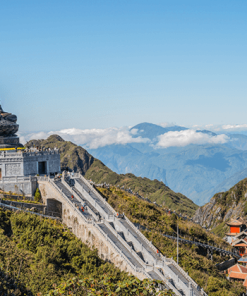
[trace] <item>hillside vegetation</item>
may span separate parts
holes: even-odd
[[[194,239],[212,244],[217,245],[223,248],[230,247],[226,242],[217,236],[205,230],[201,226],[190,221],[179,220],[175,214],[170,215],[165,212],[163,208],[139,199],[136,197],[116,187],[110,187],[109,189],[97,187],[98,191],[104,196],[112,207],[119,213],[123,213],[134,223],[138,223],[150,230],[142,233],[166,256],[176,258],[176,242],[163,236],[162,233],[176,236],[176,229],[178,223],[180,235],[192,240]],[[227,259],[227,257],[222,257],[216,254],[213,255],[213,261],[207,259],[205,250],[192,245],[181,244],[179,250],[179,265],[207,292],[209,296],[236,296],[245,290],[241,283],[233,283],[228,281],[225,276],[221,274],[214,265]]]
[[[151,295],[149,291],[156,286],[156,282],[146,281],[140,281],[99,258],[96,249],[91,250],[71,233],[66,227],[56,220],[49,220],[34,215],[21,212],[14,213],[0,209],[0,295],[16,295],[20,296],[43,295],[49,293],[46,295],[99,295],[95,292],[102,291],[101,295],[109,295],[109,291],[114,295],[134,295],[131,290],[136,289],[136,295],[145,295],[141,292],[146,291],[146,295]],[[169,291],[164,291],[163,295],[172,295]]]
[[[224,236],[228,229],[226,222],[233,218],[241,217],[247,219],[247,178],[241,181],[225,192],[218,193],[213,196],[209,203],[208,203],[202,207],[198,208],[192,220],[199,222],[203,226],[212,229],[213,232],[222,237]]]
[[[198,206],[185,196],[179,193],[176,193],[169,188],[164,183],[157,180],[151,180],[147,178],[136,177],[134,174],[117,174],[111,170],[100,161],[92,156],[83,148],[68,141],[64,141],[60,136],[54,135],[45,140],[31,140],[25,145],[28,147],[32,145],[47,148],[59,148],[61,155],[61,170],[68,169],[79,172],[87,178],[92,180],[97,183],[101,183],[105,182],[114,185],[125,186],[126,188],[130,188],[135,192],[139,192],[140,195],[147,197],[152,201],[156,202],[178,212],[191,216],[194,214]]]

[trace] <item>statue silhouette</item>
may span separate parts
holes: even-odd
[[[20,125],[16,124],[17,120],[17,116],[13,114],[6,112],[4,112],[0,104],[0,136],[7,137],[12,136],[16,135],[15,134],[18,130],[19,126]]]

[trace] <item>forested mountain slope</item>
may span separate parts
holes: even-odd
[[[130,188],[135,192],[139,192],[140,195],[147,197],[151,200],[163,205],[165,205],[173,210],[192,216],[195,212],[198,206],[185,196],[179,193],[173,191],[162,182],[157,180],[150,180],[146,178],[137,177],[132,174],[117,174],[111,170],[100,161],[92,156],[84,149],[80,146],[78,146],[69,141],[65,141],[59,136],[53,135],[45,140],[34,140],[30,141],[25,145],[28,147],[32,145],[47,148],[51,148],[58,147],[61,154],[61,168],[73,170],[82,174],[88,179],[92,179],[95,183],[101,183],[105,182],[114,185],[125,186],[125,188]]]

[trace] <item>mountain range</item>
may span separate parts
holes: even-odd
[[[179,126],[164,127],[149,123],[142,123],[135,126],[130,129],[134,138],[141,137],[149,140],[141,143],[136,142],[125,144],[115,144],[88,150],[90,154],[99,159],[112,170],[119,174],[131,173],[137,176],[146,177],[152,180],[156,179],[163,182],[174,191],[182,193],[199,205],[205,204],[217,192],[228,190],[232,186],[247,176],[247,136],[243,134],[225,134],[228,140],[221,143],[210,141],[206,143],[192,144],[181,146],[177,146],[159,147],[160,136],[173,132],[179,132],[189,130],[185,127]],[[208,135],[208,137],[215,137],[218,135],[210,130],[196,130],[197,133]]]

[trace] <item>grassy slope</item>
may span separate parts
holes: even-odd
[[[156,247],[166,256],[176,258],[176,242],[167,238],[165,238],[159,233],[163,233],[176,235],[176,225],[178,223],[181,234],[191,239],[195,238],[202,241],[205,241],[216,244],[222,247],[230,247],[224,240],[207,231],[197,224],[190,222],[186,222],[182,220],[177,220],[176,215],[167,215],[162,208],[142,200],[115,187],[110,187],[110,189],[98,188],[99,192],[106,197],[108,201],[115,210],[121,213],[124,212],[127,217],[135,223],[139,223],[152,230],[151,232],[143,231],[144,235],[153,242]],[[215,254],[214,257],[214,261],[208,260],[205,255],[205,251],[194,246],[182,244],[180,247],[179,263],[190,276],[211,296],[233,296],[240,295],[240,291],[244,291],[242,284],[231,283],[216,269],[215,264],[223,261],[228,258],[221,257]]]
[[[18,278],[22,285],[26,287],[35,295],[39,292],[43,293],[51,289],[54,283],[58,284],[75,276],[80,277],[91,276],[96,278],[100,275],[105,273],[110,276],[116,276],[117,280],[122,280],[126,278],[127,274],[120,271],[111,264],[104,261],[97,256],[97,250],[91,250],[78,239],[59,222],[52,220],[44,219],[34,215],[23,213],[12,213],[8,211],[4,211],[0,209],[0,272],[3,272],[9,276],[8,285],[14,279]],[[2,285],[1,275],[0,277],[0,290]]]
[[[147,178],[137,177],[132,174],[118,174],[112,171],[101,162],[95,159],[93,163],[85,175],[86,179],[91,179],[97,183],[101,183],[105,182],[109,184],[123,186],[123,185],[127,188],[131,188],[133,192],[137,192],[141,195],[148,198],[152,201],[154,201],[171,209],[191,216],[193,215],[198,206],[185,196],[179,193],[176,193],[169,188],[164,183],[157,180],[151,180]]]
[[[52,135],[46,140],[30,140],[25,146],[31,146],[31,142],[35,146],[50,148],[58,147],[61,154],[61,168],[64,169],[68,168],[77,172],[78,171],[87,177],[85,178],[91,179],[97,183],[106,182],[115,185],[124,185],[129,188],[129,187],[134,191],[146,197],[147,195],[150,200],[155,201],[160,204],[165,204],[167,207],[190,216],[194,214],[198,206],[185,196],[179,193],[173,191],[162,182],[155,180],[150,180],[146,178],[137,177],[132,174],[120,175],[112,171],[100,161],[96,159],[83,148],[68,141],[64,141],[60,136]]]

